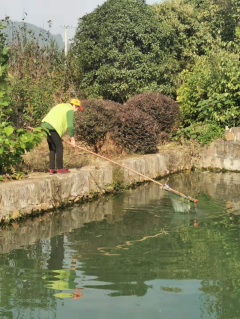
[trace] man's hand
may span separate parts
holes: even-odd
[[[76,143],[74,137],[71,137],[71,144],[74,149],[76,145]]]

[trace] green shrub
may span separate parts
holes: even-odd
[[[11,123],[3,120],[3,117],[0,116],[1,121],[0,126],[0,173],[6,172],[10,170],[14,166],[22,162],[22,157],[25,153],[25,151],[29,151],[41,142],[41,138],[46,134],[43,132],[39,132],[40,128],[36,128],[33,133],[29,132],[25,130],[21,129],[16,130],[11,124]]]
[[[84,142],[90,146],[94,147],[95,153],[100,151],[106,139],[107,135],[113,128],[118,117],[116,117],[116,113],[119,108],[122,108],[122,105],[111,101],[100,100],[94,99],[88,100],[82,100],[82,105],[85,111],[77,113],[75,120],[75,132],[77,139]]]
[[[132,107],[130,108],[125,106],[119,113],[119,117],[120,121],[115,122],[114,129],[112,133],[112,137],[117,145],[121,147],[128,153],[133,153],[144,154],[155,153],[159,150],[157,149],[158,139],[158,127],[156,121],[149,115],[137,108]]]
[[[170,132],[177,126],[179,126],[180,120],[180,112],[178,104],[172,99],[166,96],[158,94],[156,91],[151,93],[146,93],[134,96],[129,100],[127,101],[126,106],[130,108],[130,109],[135,107],[151,116],[155,120],[158,125],[158,131],[160,132],[164,131],[165,132]]]
[[[6,172],[13,168],[14,166],[22,161],[22,156],[25,152],[31,149],[40,142],[42,137],[45,134],[37,129],[36,129],[31,133],[27,131],[22,129],[16,130],[15,128],[9,120],[12,111],[9,107],[9,98],[6,92],[7,88],[8,81],[6,69],[7,65],[9,51],[7,46],[5,44],[6,37],[1,31],[3,27],[0,23],[0,169],[0,173]],[[0,180],[2,180],[2,176],[0,176]]]
[[[10,104],[13,110],[11,117],[12,121],[17,128],[21,128],[27,125],[32,126],[40,125],[41,120],[48,111],[54,104],[54,100],[53,93],[54,88],[51,86],[51,82],[46,81],[46,78],[38,79],[32,81],[32,76],[27,76],[22,79],[18,79],[16,78],[11,80],[11,86],[8,91],[11,98],[11,102]]]
[[[8,106],[7,98],[5,91],[1,90],[0,93],[0,174],[6,172],[15,170],[14,166],[22,162],[22,155],[24,155],[26,151],[30,151],[32,149],[41,142],[42,137],[47,134],[39,128],[34,129],[32,133],[26,130],[22,129],[16,129],[13,125],[9,120],[9,117],[12,111]],[[2,178],[0,176],[0,181]]]
[[[217,125],[218,124],[210,123],[196,123],[190,126],[184,127],[183,127],[174,133],[173,141],[174,140],[178,141],[184,139],[185,141],[196,140],[202,145],[206,145],[215,140],[219,138],[223,138],[225,130]]]

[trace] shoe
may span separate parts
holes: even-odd
[[[50,175],[56,174],[58,172],[56,170],[52,169],[50,169],[49,172]]]
[[[57,173],[62,173],[60,174],[66,173],[70,173],[70,171],[64,168],[62,169],[57,169]]]

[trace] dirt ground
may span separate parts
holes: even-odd
[[[23,158],[23,163],[16,170],[25,173],[18,178],[35,178],[49,171],[49,152],[48,145],[46,139],[44,139],[40,145],[24,155]],[[99,162],[103,161],[103,160],[77,148],[72,148],[71,145],[64,144],[64,167],[70,169],[78,169],[88,165],[94,165],[98,166]],[[161,154],[171,153],[171,151],[177,149],[182,152],[185,152],[197,158],[199,156],[200,148],[199,144],[193,143],[181,144],[177,142],[171,142],[164,145],[159,145],[158,148]],[[106,143],[102,150],[101,155],[113,160],[117,161],[127,157],[136,157],[136,154],[130,155],[123,152],[116,151],[115,147],[110,143]],[[12,179],[19,179],[10,175],[5,175],[3,182],[8,181]],[[92,151],[95,151],[91,148],[83,144],[78,141],[77,144],[78,145]],[[68,136],[67,135],[62,138],[69,142]]]
[[[35,172],[48,172],[49,168],[49,152],[48,145],[46,139],[43,139],[42,143],[37,147],[32,150],[23,156],[23,165],[21,165],[20,169],[25,172],[29,174]],[[84,166],[91,165],[95,165],[103,160],[93,155],[86,152],[73,147],[69,144],[63,143],[64,148],[63,159],[64,163],[64,167],[70,169],[76,168],[78,169]],[[123,152],[116,152],[115,146],[111,145],[111,142],[107,142],[103,148],[100,154],[108,158],[118,160],[127,157],[127,154]],[[76,140],[76,145],[84,148],[93,152],[94,152],[94,149]],[[70,142],[69,138],[67,134],[62,138],[69,143]]]
[[[30,152],[24,155],[23,159],[24,163],[22,167],[23,171],[28,173],[39,172],[48,172],[49,166],[49,154],[48,145],[45,139],[39,146]],[[67,169],[78,168],[89,165],[95,165],[103,160],[83,151],[76,148],[74,150],[70,145],[64,144],[64,167],[69,168]],[[198,156],[199,150],[199,145],[195,144],[188,144],[182,145],[176,142],[172,142],[165,145],[158,145],[159,153],[165,153],[177,148],[179,151],[190,152],[194,156]],[[101,154],[106,157],[115,160],[119,160],[128,157],[136,156],[136,154],[130,155],[125,153],[117,154],[112,150],[108,150],[105,148]],[[78,145],[92,151],[94,151],[93,149],[82,144],[77,141],[77,145]]]

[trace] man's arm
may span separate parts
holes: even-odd
[[[70,137],[71,143],[72,146],[75,147],[74,130],[74,126],[73,124],[74,118],[74,112],[73,110],[69,110],[67,113],[67,120],[68,132]]]

